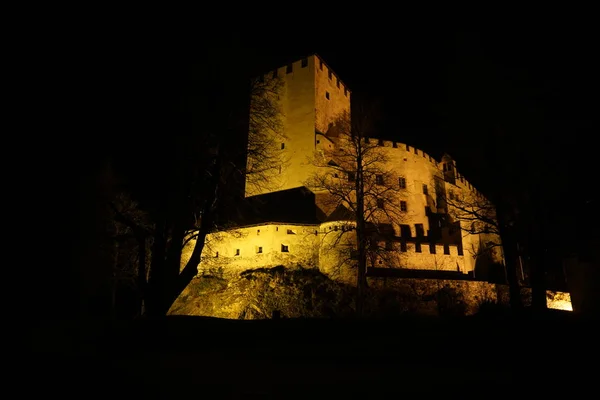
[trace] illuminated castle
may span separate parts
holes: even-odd
[[[304,184],[316,170],[309,160],[316,151],[336,146],[329,132],[339,115],[350,111],[351,91],[318,55],[313,55],[269,72],[265,77],[278,76],[283,81],[281,92],[278,98],[283,117],[284,140],[276,144],[286,162],[271,178],[271,185],[253,187],[246,185],[245,197],[259,205],[263,212],[262,217],[249,224],[209,235],[202,256],[199,273],[217,268],[226,273],[235,273],[243,270],[281,265],[320,269],[324,273],[349,281],[355,281],[356,271],[352,262],[352,255],[355,251],[355,232],[352,228],[352,219],[338,210],[325,209],[319,201],[320,193],[312,193]],[[393,227],[393,234],[382,246],[392,257],[385,257],[379,254],[369,258],[369,275],[392,270],[414,275],[420,274],[448,279],[481,279],[477,266],[482,262],[477,251],[483,244],[492,241],[499,243],[499,238],[489,233],[467,234],[457,225],[464,222],[452,221],[441,199],[464,196],[481,196],[471,184],[457,170],[455,162],[447,155],[437,160],[421,150],[404,143],[373,139],[386,155],[396,176],[395,181],[399,187],[398,198],[403,214],[402,223]],[[497,246],[487,253],[487,259],[497,264],[503,262],[501,247]]]

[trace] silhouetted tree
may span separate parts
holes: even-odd
[[[377,108],[373,106],[355,106],[352,117],[346,111],[339,116],[326,136],[333,144],[332,148],[327,147],[317,151],[312,161],[318,168],[305,184],[318,195],[327,209],[332,210],[346,209],[356,230],[357,266],[357,313],[362,316],[367,283],[366,274],[369,257],[392,249],[386,248],[385,236],[391,234],[388,229],[403,218],[398,197],[399,187],[396,176],[389,167],[387,154],[377,140],[373,140]]]
[[[509,222],[504,226],[500,225],[495,206],[487,197],[476,191],[461,191],[450,196],[445,196],[444,201],[447,207],[449,216],[455,221],[459,221],[462,232],[467,235],[474,235],[478,237],[478,243],[476,248],[466,250],[471,252],[475,258],[489,257],[491,252],[500,247],[505,254],[505,273],[509,285],[511,306],[515,309],[520,309],[522,305],[517,260],[519,256],[514,237],[510,237],[514,222]],[[502,235],[508,235],[508,251],[504,250]]]
[[[226,79],[219,75],[223,80],[216,81],[223,85],[213,91],[207,76],[191,86],[187,95],[180,95],[187,101],[183,108],[172,111],[174,135],[161,137],[154,142],[145,143],[145,150],[137,160],[137,178],[131,181],[141,187],[140,192],[152,228],[148,240],[152,243],[147,283],[144,282],[142,291],[147,315],[164,315],[180,293],[196,275],[207,234],[226,226],[225,212],[238,201],[243,190],[243,178],[247,173],[250,184],[259,186],[268,180],[264,177],[280,167],[276,145],[281,134],[276,93],[282,87],[279,79],[254,79],[244,85],[241,79]],[[192,253],[185,265],[181,265],[181,255],[184,244],[192,236],[196,241]],[[149,231],[129,217],[127,226],[140,237]],[[121,222],[126,222],[126,217],[114,203],[112,209]],[[204,91],[215,95],[209,103]],[[140,283],[146,274],[140,267]],[[251,162],[246,162],[247,151],[251,157]]]

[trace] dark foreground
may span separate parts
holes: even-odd
[[[81,323],[46,321],[34,326],[31,339],[32,357],[25,360],[22,381],[26,389],[41,395],[62,398],[220,399],[357,398],[420,398],[432,394],[465,398],[499,398],[507,396],[539,395],[570,396],[587,393],[596,383],[598,340],[594,322],[566,312],[553,312],[543,316],[499,317],[477,317],[441,320],[406,318],[390,321],[279,320],[265,321],[236,321],[181,317],[113,324],[94,322]]]

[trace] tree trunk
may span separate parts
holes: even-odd
[[[517,273],[518,267],[517,263],[518,263],[517,241],[514,229],[506,219],[506,211],[502,202],[499,202],[497,210],[499,232],[501,237],[505,256],[505,265],[510,297],[510,306],[513,311],[519,312],[523,309],[523,305],[521,297],[521,292]]]
[[[538,312],[542,312],[547,309],[546,298],[546,292],[544,274],[544,269],[542,264],[544,260],[540,260],[537,256],[540,254],[536,254],[536,257],[532,257],[530,267],[531,265],[531,278],[532,298],[532,302],[531,306],[534,311]]]

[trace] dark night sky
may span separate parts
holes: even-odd
[[[209,105],[218,94],[221,80],[213,79],[211,90],[200,90],[191,83],[199,76],[211,79],[225,72],[245,82],[246,76],[267,71],[312,53],[319,53],[352,90],[354,97],[379,98],[385,107],[384,137],[411,143],[439,158],[445,150],[455,157],[460,171],[485,193],[493,184],[483,166],[495,141],[502,140],[508,148],[519,151],[500,155],[515,168],[531,168],[531,164],[552,164],[561,176],[556,179],[570,184],[560,190],[574,190],[573,205],[580,206],[587,200],[576,187],[587,184],[595,153],[592,143],[596,65],[594,59],[592,27],[582,20],[544,19],[540,17],[539,22],[506,20],[502,23],[487,22],[471,29],[452,23],[422,25],[418,22],[372,24],[368,27],[349,23],[345,29],[317,29],[318,25],[292,25],[284,30],[232,28],[228,25],[189,27],[184,30],[155,26],[144,28],[134,27],[116,36],[116,41],[99,40],[109,57],[98,62],[103,72],[96,83],[109,100],[105,106],[110,121],[104,132],[115,139],[110,149],[130,148],[134,137],[163,135],[174,127],[177,121],[167,110],[177,107],[181,94],[195,92]],[[528,155],[533,147],[538,154]],[[480,151],[487,146],[488,153]]]
[[[216,57],[226,55],[240,67],[230,67],[233,73],[261,72],[311,53],[319,53],[351,88],[356,99],[362,94],[382,99],[386,112],[384,136],[413,144],[438,156],[445,150],[455,156],[464,173],[477,182],[485,179],[476,176],[480,160],[469,156],[493,129],[521,126],[521,134],[540,141],[549,151],[576,146],[577,160],[587,154],[593,111],[592,91],[593,63],[592,29],[582,23],[551,20],[547,23],[495,24],[470,30],[447,24],[436,28],[414,24],[372,27],[352,30],[351,26],[342,34],[330,37],[317,29],[289,29],[285,35],[274,35],[270,29],[257,30],[197,28],[178,35],[157,29],[122,36],[108,64],[108,76],[115,76],[119,95],[113,105],[125,122],[117,128],[121,136],[140,131],[139,121],[147,113],[153,113],[175,104],[178,94],[188,86],[191,74],[211,73],[223,67]],[[140,112],[140,118],[130,117]]]

